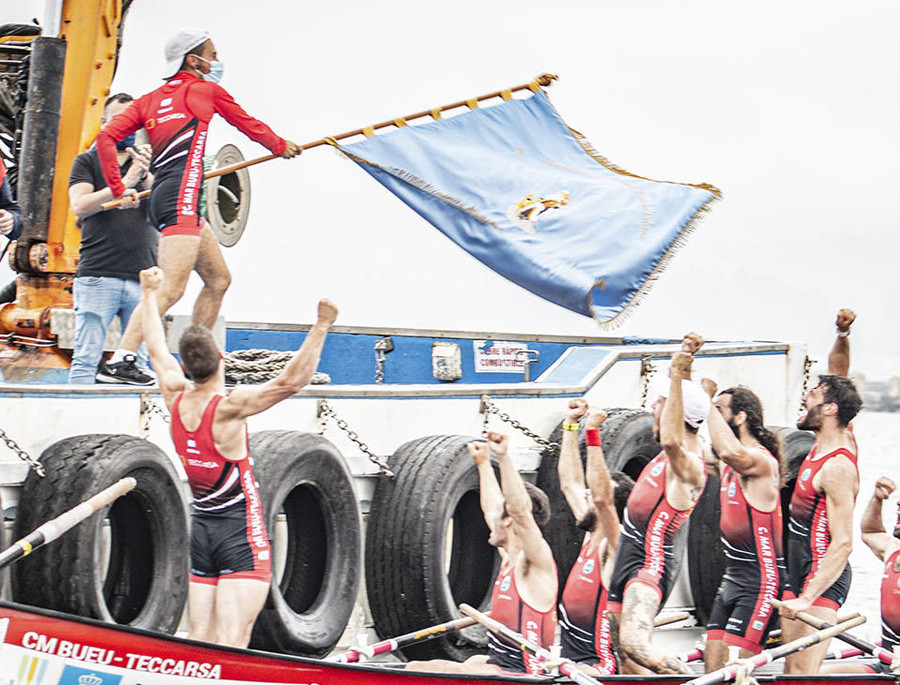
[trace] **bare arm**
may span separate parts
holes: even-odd
[[[498,533],[502,524],[504,501],[503,495],[500,485],[497,480],[490,459],[490,450],[487,443],[482,441],[468,443],[467,448],[475,463],[479,477],[479,499],[485,521],[491,533]]]
[[[501,487],[507,513],[511,519],[525,556],[527,572],[547,572],[555,575],[552,553],[532,515],[532,504],[523,482],[508,452],[507,436],[491,432],[487,436],[489,445],[497,457],[499,467]]]
[[[593,532],[606,537],[608,553],[614,556],[619,539],[620,529],[614,498],[614,489],[606,463],[601,444],[597,446],[587,445],[587,482],[597,514],[597,524]],[[598,429],[607,418],[607,414],[601,410],[591,410],[585,424],[586,431]]]
[[[782,603],[781,614],[789,618],[795,618],[796,612],[807,610],[817,598],[835,582],[844,570],[852,550],[852,522],[854,501],[858,487],[856,473],[847,459],[839,457],[831,460],[820,472],[821,481],[820,486],[825,496],[830,535],[831,539],[817,571],[807,581],[806,587],[798,598]]]
[[[568,430],[564,425],[558,463],[558,475],[562,492],[576,521],[581,520],[587,513],[586,491],[587,487],[581,462],[579,446],[579,430]],[[577,424],[579,420],[585,413],[587,409],[587,404],[585,400],[579,398],[570,400],[564,423]]]
[[[703,471],[699,462],[691,458],[684,449],[685,434],[682,389],[682,380],[690,380],[693,355],[682,350],[674,355],[670,371],[671,381],[669,396],[665,403],[660,420],[660,443],[668,458],[672,470],[681,481],[689,485],[701,485],[703,478]]]
[[[885,530],[882,515],[882,509],[883,503],[896,488],[892,480],[886,477],[882,477],[877,480],[873,495],[864,512],[861,522],[862,539],[877,557],[883,561],[900,546],[900,542]]]
[[[326,336],[337,316],[337,309],[328,299],[319,301],[317,322],[311,327],[303,343],[278,376],[258,386],[242,386],[234,389],[230,395],[220,403],[223,418],[235,418],[242,419],[259,413],[298,392],[309,383],[317,367]]]
[[[847,309],[840,309],[836,318],[836,327],[838,331],[833,347],[829,355],[828,361],[829,369],[828,373],[831,375],[849,377],[850,357],[849,334],[850,328],[856,317],[854,311]],[[840,335],[845,332],[848,335]]]
[[[763,450],[756,447],[747,447],[739,440],[726,422],[717,408],[712,408],[708,417],[708,428],[713,447],[721,460],[736,470],[740,475],[748,477],[762,477],[771,475],[772,467],[769,459]]]
[[[162,324],[158,314],[157,293],[162,286],[164,276],[162,270],[157,267],[152,267],[139,272],[142,291],[141,301],[139,307],[143,335],[164,401],[170,409],[178,393],[188,388],[188,383],[180,365],[168,349]]]

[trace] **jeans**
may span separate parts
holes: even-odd
[[[68,380],[69,384],[93,384],[102,354],[108,328],[114,316],[119,316],[123,333],[134,310],[140,301],[141,289],[137,281],[108,277],[83,276],[75,278],[73,288],[75,319],[75,334],[73,356]],[[148,356],[143,343],[137,353],[139,368],[146,369],[148,364]]]

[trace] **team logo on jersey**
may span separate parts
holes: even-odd
[[[761,630],[765,627],[764,626],[763,622],[759,620],[755,620],[752,625],[753,630]]]
[[[587,575],[591,574],[594,569],[595,564],[594,559],[590,559],[583,565],[583,574]]]
[[[736,484],[733,480],[729,485],[728,492],[728,497],[733,499],[736,493]]]
[[[665,465],[661,462],[655,465],[652,469],[650,473],[651,477],[658,477],[662,472]]]
[[[146,119],[144,126],[145,129],[149,131],[150,130],[154,128],[157,124],[156,120],[155,118],[151,118],[147,120]]]
[[[810,478],[811,472],[811,468],[806,468],[803,472],[800,477],[800,480],[805,482],[806,481]]]
[[[511,582],[511,576],[506,576],[501,583],[500,588],[500,592],[505,592],[509,589]]]

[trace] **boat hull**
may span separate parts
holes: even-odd
[[[500,676],[475,678],[450,675],[414,673],[377,665],[340,664],[311,659],[220,647],[9,603],[0,603],[0,684],[5,685],[195,685],[212,682],[228,685],[259,685],[265,683],[301,685],[426,685],[455,680],[473,684],[497,682],[535,682],[534,678]],[[770,675],[759,679],[788,681],[793,685],[861,685],[896,680],[891,675],[793,677]],[[686,680],[678,676],[632,677],[613,676],[602,680],[628,685],[655,681],[675,685]]]

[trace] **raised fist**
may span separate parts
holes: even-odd
[[[567,414],[566,415],[566,421],[570,423],[577,423],[581,417],[585,415],[588,409],[588,404],[583,398],[574,398],[569,401]]]
[[[338,309],[329,299],[321,299],[318,304],[318,309],[317,313],[319,322],[331,326],[334,322],[338,314]]]
[[[694,355],[700,349],[704,342],[703,338],[696,333],[690,332],[684,336],[681,345],[681,350],[687,354]]]
[[[603,424],[608,417],[607,413],[601,409],[592,408],[589,412],[585,424],[585,429],[597,429]]]
[[[839,332],[844,332],[848,331],[850,327],[855,320],[856,316],[852,310],[845,308],[841,308],[837,314],[835,324]]]
[[[874,496],[878,499],[883,501],[889,498],[896,488],[895,483],[890,478],[882,476],[876,482]]]
[[[139,275],[141,287],[146,290],[155,291],[159,290],[162,286],[164,278],[163,270],[156,266],[154,266],[140,271]]]

